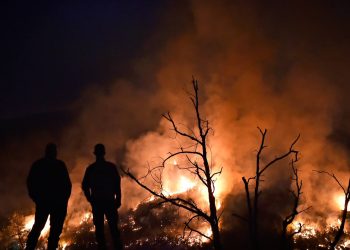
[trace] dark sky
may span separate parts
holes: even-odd
[[[155,38],[157,33],[164,33],[177,27],[164,27],[165,15],[173,16],[177,23],[170,26],[182,26],[180,20],[182,15],[187,15],[182,7],[189,4],[182,1],[170,4],[171,1],[73,1],[43,1],[34,3],[30,1],[6,1],[1,4],[1,51],[0,119],[5,119],[26,116],[38,113],[57,111],[64,109],[77,99],[82,91],[89,85],[94,84],[105,85],[117,78],[133,78],[133,62],[155,48],[150,48],[150,40]],[[282,43],[286,48],[302,46],[305,41],[299,39],[298,35],[316,32],[317,36],[310,35],[318,40],[306,42],[325,45],[341,43],[349,40],[344,38],[348,36],[349,6],[349,1],[323,1],[318,5],[316,0],[308,4],[287,4],[277,1],[269,1],[264,3],[257,3],[262,14],[260,18],[267,28],[264,32],[270,32],[273,39],[285,39]],[[320,36],[322,30],[335,30],[335,36]],[[308,25],[299,24],[291,24],[299,20],[307,20]],[[180,8],[178,14],[170,13],[173,8]],[[152,46],[157,46],[160,41],[154,40]],[[296,31],[288,27],[297,27],[297,36],[295,36]],[[312,11],[319,8],[323,11]],[[335,26],[326,27],[329,23]],[[334,20],[328,20],[331,15]],[[163,34],[158,37],[168,37]],[[317,48],[314,49],[317,57]],[[312,15],[318,13],[317,17]]]
[[[106,84],[116,77],[121,78],[131,73],[130,63],[144,52],[144,45],[159,22],[160,10],[165,6],[165,1],[76,1],[72,2],[64,1],[34,3],[30,1],[8,1],[8,3],[2,3],[1,12],[1,64],[2,71],[0,91],[0,119],[20,117],[43,112],[60,111],[76,99],[81,91],[88,85],[95,84]]]

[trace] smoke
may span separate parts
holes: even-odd
[[[299,133],[301,137],[296,146],[300,153],[300,159],[297,164],[303,184],[303,205],[314,207],[303,216],[318,220],[326,219],[330,212],[337,214],[339,209],[333,201],[341,191],[331,179],[312,170],[325,170],[335,173],[344,184],[348,174],[348,147],[338,135],[348,136],[349,120],[348,98],[350,74],[346,67],[349,63],[349,38],[342,35],[349,27],[348,17],[343,14],[341,4],[332,6],[318,1],[281,3],[277,1],[268,3],[250,3],[246,1],[193,1],[176,5],[175,11],[170,9],[175,4],[169,4],[169,10],[164,10],[163,24],[159,24],[158,33],[151,36],[148,45],[152,50],[135,61],[134,76],[129,79],[118,79],[107,87],[95,86],[87,89],[73,107],[77,115],[73,123],[65,127],[60,140],[62,150],[59,157],[67,161],[73,183],[73,194],[70,203],[70,213],[81,213],[81,206],[90,209],[82,196],[80,185],[86,166],[93,161],[92,149],[95,143],[105,143],[107,150],[107,159],[122,165],[142,177],[146,172],[147,164],[154,166],[170,151],[174,150],[185,142],[173,139],[174,135],[168,123],[161,118],[162,113],[170,111],[183,128],[195,126],[193,112],[187,93],[191,91],[190,83],[192,75],[199,80],[201,111],[213,129],[209,142],[211,152],[210,156],[216,170],[223,166],[223,172],[217,182],[217,194],[228,214],[224,215],[224,227],[229,227],[228,223],[237,223],[229,214],[233,211],[244,214],[245,204],[241,176],[254,176],[256,150],[260,144],[260,136],[257,126],[268,131],[263,160],[265,162],[286,151]],[[270,168],[264,177],[262,201],[263,212],[277,215],[276,221],[287,213],[290,204],[288,190],[292,188],[291,169],[287,160]],[[149,195],[126,178],[122,178],[123,201],[122,211],[133,207]],[[173,175],[172,182],[178,181]]]
[[[242,1],[213,3],[193,1],[192,6],[192,19],[185,31],[172,39],[159,54],[160,65],[155,72],[157,79],[157,87],[153,97],[160,104],[166,102],[178,121],[191,127],[194,120],[190,102],[185,103],[186,97],[179,92],[185,82],[188,87],[191,74],[200,80],[202,111],[210,122],[214,130],[210,143],[213,160],[216,167],[224,166],[224,171],[217,184],[221,187],[217,194],[223,199],[229,194],[240,194],[244,191],[241,176],[253,176],[255,164],[255,151],[261,142],[257,126],[268,129],[267,147],[263,161],[267,161],[287,150],[294,139],[300,132],[301,138],[296,147],[301,152],[298,167],[301,171],[300,176],[304,183],[302,205],[314,207],[303,217],[315,220],[325,220],[333,214],[338,217],[339,209],[333,200],[342,192],[334,181],[313,171],[322,170],[334,172],[345,185],[348,174],[348,148],[332,138],[348,123],[339,124],[348,113],[346,101],[348,90],[345,84],[348,76],[344,67],[344,55],[350,54],[346,44],[347,39],[342,36],[344,21],[336,15],[340,7],[323,5],[290,3],[285,6],[277,5],[276,12],[271,12],[268,6],[253,5]],[[262,196],[263,210],[279,216],[275,221],[286,215],[290,206],[288,192],[292,188],[290,164],[286,161],[271,168],[264,177],[265,181],[262,188],[267,195]],[[146,133],[139,138],[128,143],[126,158],[126,163],[135,169],[145,169],[146,162],[156,157],[163,156],[169,151],[168,134],[163,134],[170,127],[161,122],[158,129]],[[231,198],[225,200],[226,211],[242,211],[245,206],[244,200],[234,206]],[[293,16],[299,9],[305,14]],[[174,141],[172,145],[178,146],[178,142]]]

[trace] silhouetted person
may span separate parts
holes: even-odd
[[[50,214],[50,234],[48,240],[48,250],[52,250],[57,248],[59,239],[63,226],[67,211],[67,205],[71,192],[71,183],[65,163],[63,161],[56,159],[57,153],[57,148],[55,144],[50,143],[46,147],[44,158],[40,159],[33,163],[27,179],[27,186],[30,198],[36,203],[35,221],[31,231],[28,236],[26,247],[27,250],[34,250],[40,234],[46,223],[48,217]]]
[[[121,206],[121,197],[120,176],[114,164],[105,160],[105,148],[103,144],[95,145],[94,153],[96,157],[96,161],[87,168],[83,179],[82,186],[85,195],[88,201],[91,203],[93,216],[93,220],[95,227],[95,234],[99,249],[106,249],[106,245],[104,233],[104,215],[106,216],[112,237],[115,249],[122,249],[122,245],[120,239],[120,234],[118,228],[118,213],[117,209]]]

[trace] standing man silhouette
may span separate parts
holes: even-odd
[[[50,234],[48,240],[48,250],[53,250],[57,248],[59,239],[63,226],[67,211],[67,205],[71,192],[71,183],[65,163],[63,161],[56,159],[57,155],[57,146],[50,142],[46,147],[44,157],[34,162],[30,170],[27,180],[27,185],[29,196],[36,203],[35,221],[31,231],[28,236],[26,247],[27,250],[34,250],[41,232],[44,227],[48,217],[50,214]]]
[[[105,148],[103,144],[97,144],[94,149],[94,153],[96,157],[96,161],[94,163],[87,167],[82,184],[82,188],[87,199],[90,203],[92,207],[93,219],[95,227],[95,234],[99,249],[106,249],[106,245],[104,233],[104,215],[106,215],[113,241],[115,249],[122,249],[122,245],[120,239],[120,234],[118,228],[118,213],[117,209],[121,206],[121,197],[120,176],[114,164],[105,160]]]

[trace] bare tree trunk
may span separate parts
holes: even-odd
[[[210,223],[213,235],[213,244],[215,249],[217,250],[221,250],[222,248],[219,230],[219,222],[217,216],[216,202],[215,201],[214,190],[212,190],[212,184],[211,186],[212,181],[210,176],[208,174],[206,179],[210,180],[210,183],[208,183],[208,195],[210,210],[210,217],[211,221]],[[209,165],[207,161],[207,159],[204,163],[205,167],[205,169],[209,169]],[[209,171],[207,173],[211,173]]]
[[[250,239],[251,241],[251,249],[257,250],[260,248],[259,243],[259,208],[259,198],[261,194],[260,186],[261,176],[266,170],[277,162],[288,157],[289,155],[293,154],[296,162],[298,155],[298,151],[295,150],[294,147],[300,136],[297,137],[291,145],[288,151],[280,156],[276,157],[265,165],[260,166],[261,162],[261,155],[265,147],[265,139],[267,131],[266,128],[263,132],[260,128],[258,128],[260,132],[261,136],[261,141],[259,149],[257,153],[256,159],[256,163],[255,176],[247,178],[241,177],[245,187],[246,198],[248,213],[248,218],[245,220],[248,222]],[[251,180],[255,180],[255,183],[253,197],[252,202],[249,188],[249,184]],[[241,218],[241,216],[237,216]]]
[[[345,193],[345,196],[344,209],[342,212],[342,214],[341,223],[339,228],[334,239],[331,244],[330,247],[331,250],[334,250],[336,246],[341,238],[344,232],[345,222],[346,224],[347,210],[350,199],[350,178],[349,180],[347,190]]]
[[[253,249],[257,250],[259,249],[258,232],[258,199],[260,194],[259,191],[260,180],[259,167],[259,163],[256,164],[258,164],[256,170],[257,168],[256,177],[256,183],[254,191],[254,197],[252,219],[252,233],[253,233],[252,237]]]

